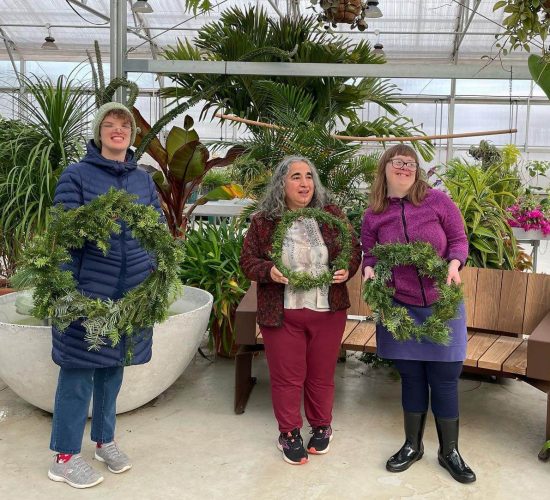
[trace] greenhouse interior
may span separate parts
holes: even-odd
[[[0,498],[74,498],[73,488],[90,488],[90,498],[249,499],[541,498],[550,487],[550,0],[0,0]]]

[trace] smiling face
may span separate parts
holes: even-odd
[[[402,197],[406,195],[415,182],[418,169],[418,165],[416,163],[416,159],[410,156],[404,155],[396,155],[387,162],[385,169],[388,193],[388,196]],[[400,162],[405,164],[399,168],[394,164],[399,162],[400,159]],[[415,168],[411,168],[411,163],[416,165]]]
[[[315,190],[312,172],[308,164],[302,161],[291,163],[285,179],[285,203],[290,210],[307,207],[311,201]]]
[[[101,152],[103,156],[111,158],[115,157],[117,158],[122,156],[123,159],[130,145],[131,133],[131,120],[123,115],[110,113],[105,116],[100,126]]]

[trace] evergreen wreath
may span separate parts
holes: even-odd
[[[305,290],[326,286],[332,283],[334,270],[348,269],[351,256],[352,244],[351,232],[345,221],[323,210],[314,208],[302,208],[304,209],[290,210],[286,211],[278,224],[274,234],[271,256],[275,265],[289,281],[289,285],[296,289]],[[309,273],[293,271],[282,263],[283,242],[287,233],[295,220],[309,218],[313,219],[319,224],[326,224],[339,230],[337,241],[340,247],[340,252],[331,263],[328,270],[315,277]]]
[[[375,277],[366,281],[364,286],[363,297],[375,313],[374,318],[377,323],[382,323],[385,328],[390,331],[396,340],[403,341],[413,338],[420,342],[424,338],[439,344],[447,345],[450,339],[449,335],[450,331],[447,322],[457,317],[459,305],[463,297],[461,286],[454,283],[447,285],[448,263],[441,258],[430,244],[425,242],[415,242],[406,244],[401,243],[377,245],[369,252],[378,259],[374,269]],[[408,313],[405,307],[394,305],[393,300],[395,289],[386,285],[392,277],[392,268],[401,265],[412,265],[416,267],[420,276],[425,276],[433,279],[440,298],[433,306],[433,314],[421,325],[417,325]]]
[[[107,193],[76,209],[64,210],[61,205],[51,209],[51,222],[46,232],[34,238],[24,253],[22,262],[12,280],[13,285],[18,288],[35,287],[33,295],[34,303],[32,314],[40,319],[51,318],[53,325],[63,332],[74,320],[85,319],[82,323],[86,331],[85,339],[89,345],[89,350],[98,350],[110,340],[112,346],[116,346],[123,335],[131,337],[133,333],[166,319],[170,300],[180,292],[182,286],[178,276],[179,266],[183,258],[183,250],[179,241],[174,240],[164,224],[159,222],[159,214],[153,207],[135,203],[137,196],[111,188]],[[105,256],[109,252],[109,236],[122,232],[118,220],[124,221],[145,250],[153,254],[156,260],[156,268],[141,284],[129,291],[117,301],[86,297],[76,289],[76,282],[70,270],[62,270],[61,265],[72,261],[69,250],[82,248],[86,241],[95,243]],[[126,361],[132,357],[131,343]]]

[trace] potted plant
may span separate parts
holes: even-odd
[[[512,228],[515,236],[519,239],[527,239],[531,240],[538,239],[550,239],[550,201],[547,197],[539,200],[532,194],[528,194],[519,197],[515,203],[506,209],[509,216],[508,223]]]
[[[341,23],[350,24],[352,29],[356,26],[360,31],[364,31],[368,26],[365,20],[366,11],[368,10],[368,6],[366,0],[310,0],[312,5],[318,5],[322,10],[318,17],[319,22],[323,22],[331,25],[335,28],[337,23]]]

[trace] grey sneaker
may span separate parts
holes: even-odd
[[[56,457],[48,472],[49,479],[60,482],[65,482],[71,486],[79,489],[92,487],[102,482],[104,478],[87,463],[80,454],[72,455],[70,460],[64,463],[58,463]]]
[[[95,452],[95,459],[101,462],[105,462],[107,464],[109,471],[116,474],[124,472],[132,467],[129,457],[118,448],[117,444],[114,441],[110,443],[104,443],[100,448],[96,447]]]

